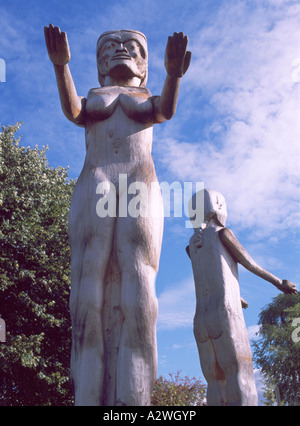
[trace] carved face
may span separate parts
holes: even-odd
[[[208,223],[212,218],[220,226],[225,226],[227,217],[227,209],[225,199],[223,195],[218,192],[214,190],[208,189],[203,189],[194,194],[190,201],[188,206],[189,210],[190,219],[194,229],[198,228],[204,223],[208,224]]]
[[[224,196],[218,192],[210,189],[205,189],[204,198],[204,208],[205,212],[204,214],[206,220],[215,213],[214,217],[219,226],[225,226],[227,217],[227,211],[226,202]]]
[[[125,79],[133,77],[138,77],[141,81],[141,86],[145,86],[147,75],[147,45],[146,40],[143,34],[135,31],[125,30],[118,31],[106,32],[99,37],[97,45],[97,62],[99,77],[99,82],[103,87],[105,76],[110,75],[116,79]]]

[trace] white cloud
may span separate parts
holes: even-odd
[[[274,10],[258,6],[250,12],[241,1],[234,5],[224,6],[219,11],[214,22],[194,35],[192,44],[193,60],[183,93],[184,114],[177,119],[185,119],[184,125],[188,127],[195,120],[201,120],[201,114],[210,108],[211,112],[201,135],[199,140],[184,141],[175,138],[172,126],[169,133],[164,133],[160,148],[158,161],[171,175],[184,180],[204,181],[207,186],[222,191],[227,199],[230,218],[237,226],[256,229],[261,235],[269,235],[275,229],[289,228],[300,225],[299,204],[300,119],[300,86],[293,78],[293,60],[300,56],[300,33],[298,29],[300,17],[300,6],[287,1],[280,10],[280,2]]]
[[[192,327],[195,310],[195,294],[193,278],[189,278],[172,287],[170,287],[164,290],[158,297],[159,308],[158,321],[158,330],[168,330],[187,327]]]
[[[249,340],[251,341],[252,340],[259,338],[258,334],[260,329],[260,326],[258,325],[252,325],[247,328]]]

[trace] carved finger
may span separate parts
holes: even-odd
[[[65,32],[62,32],[61,34],[62,38],[61,36],[61,41],[64,47],[68,53],[68,59],[70,62],[71,57],[67,35]]]
[[[56,52],[59,52],[60,50],[60,46],[61,48],[60,44],[61,32],[59,27],[55,27],[54,30],[54,42],[55,46],[54,48]]]
[[[178,32],[174,32],[173,37],[177,39],[183,38],[184,36],[183,32],[177,33]]]
[[[49,29],[48,27],[44,26],[44,33],[46,45],[48,52],[50,52],[51,48],[50,42]]]
[[[167,45],[169,49],[173,49],[174,47],[175,41],[174,36],[175,35],[171,36],[168,37],[168,41]]]
[[[183,43],[185,47],[185,49],[186,49],[188,42],[188,38],[189,37],[185,36],[183,38]]]
[[[189,51],[187,51],[185,55],[184,62],[184,66],[183,73],[185,74],[189,67],[191,59],[191,52]]]
[[[180,34],[179,32],[176,38],[177,55],[184,57],[184,55],[185,55],[188,42],[188,38],[181,32]]]
[[[186,51],[187,46],[188,42],[188,39],[186,35],[185,37],[184,37],[180,39],[178,44],[180,49],[181,54],[183,55]]]
[[[55,47],[54,32],[54,26],[51,24],[49,24],[49,32],[48,30],[50,45],[50,51],[55,51]]]
[[[166,55],[167,57],[172,58],[176,57],[176,53],[177,51],[176,47],[176,43],[174,43],[174,39],[171,37],[169,37],[166,50]]]
[[[61,32],[59,28],[56,31],[56,46],[57,52],[61,52],[62,51],[64,46],[63,45],[63,37]]]

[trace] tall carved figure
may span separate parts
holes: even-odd
[[[163,208],[159,186],[151,184],[157,180],[151,153],[153,124],[163,122],[173,116],[176,109],[180,79],[188,68],[191,55],[186,50],[188,38],[181,33],[175,33],[168,41],[165,57],[167,75],[161,96],[154,96],[146,89],[148,52],[146,38],[139,31],[125,30],[105,32],[99,38],[97,44],[97,63],[100,88],[90,89],[87,98],[78,96],[69,70],[70,52],[66,34],[57,27],[45,27],[45,36],[49,57],[53,62],[63,111],[67,118],[76,124],[85,127],[86,143],[86,157],[83,169],[75,187],[70,211],[69,230],[72,257],[71,262],[71,288],[70,305],[73,334],[71,369],[76,405],[149,405],[157,367],[156,331],[157,305],[155,282],[159,264],[163,227]],[[133,185],[142,183],[148,189],[139,195],[147,199],[147,209],[139,214],[133,214],[123,209],[135,193]],[[109,208],[106,215],[96,209],[102,194],[102,200],[115,198],[115,215]]]
[[[253,372],[252,358],[248,335],[242,311],[242,304],[246,303],[241,299],[238,276],[238,263],[242,264],[248,270],[273,284],[280,290],[288,294],[296,293],[295,285],[287,280],[281,280],[258,265],[241,245],[230,230],[225,227],[227,215],[226,203],[224,197],[216,191],[204,189],[204,222],[200,228],[194,229],[194,234],[191,238],[187,251],[192,263],[196,293],[196,311],[194,319],[194,333],[198,348],[202,371],[208,383],[207,394],[207,401],[209,406],[235,405],[252,406],[257,404],[257,395]]]

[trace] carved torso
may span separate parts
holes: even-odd
[[[222,243],[219,237],[219,233],[214,228],[208,227],[203,232],[203,243],[202,247],[198,248],[191,241],[189,246],[194,276],[197,302],[196,313],[194,323],[196,327],[198,341],[204,342],[209,338],[217,339],[221,336],[225,327],[230,327],[231,320],[237,321],[243,324],[243,317],[240,299],[240,294],[238,276],[238,267],[236,262]]]
[[[84,169],[97,168],[106,178],[115,183],[119,174],[127,174],[129,179],[143,181],[156,180],[155,172],[151,154],[153,134],[153,105],[151,94],[147,89],[139,88],[113,86],[95,89],[91,89],[87,97],[85,122],[86,134],[86,145],[87,151]]]
[[[157,181],[154,165],[151,153],[153,134],[153,115],[154,108],[152,95],[147,89],[139,88],[113,86],[94,89],[91,89],[87,97],[85,111],[86,156],[84,165],[75,187],[73,194],[70,212],[69,233],[72,238],[79,235],[79,228],[82,235],[90,234],[91,223],[97,223],[99,219],[96,214],[96,206],[101,196],[97,194],[97,187],[99,183],[107,181],[114,184],[119,198],[119,175],[126,175],[128,186],[133,182],[144,182],[150,187],[152,182]]]

